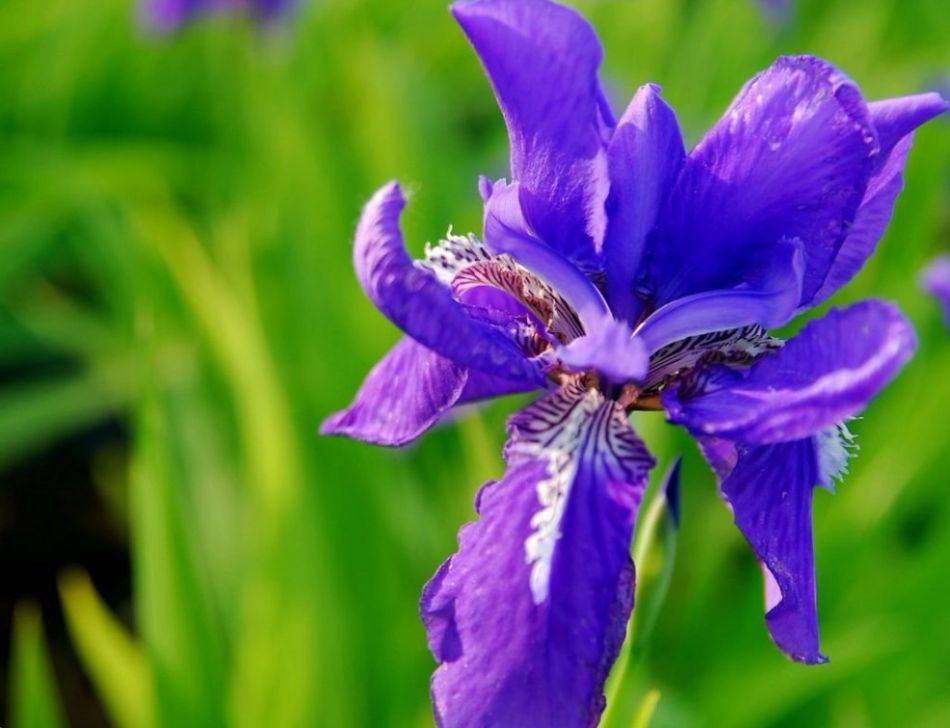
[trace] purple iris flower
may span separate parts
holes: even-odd
[[[827,298],[859,270],[881,236],[895,202],[913,129],[948,106],[936,93],[866,103],[855,84],[827,62],[810,56],[782,57],[744,85],[721,119],[688,154],[673,112],[654,84],[643,85],[617,121],[597,80],[602,50],[593,29],[577,12],[547,0],[476,0],[451,6],[490,78],[510,136],[511,179],[479,183],[485,211],[482,237],[450,233],[415,263],[406,253],[398,222],[406,200],[395,181],[380,188],[366,205],[356,232],[354,259],[359,282],[375,305],[406,334],[369,374],[350,407],[327,418],[321,430],[393,447],[412,441],[459,405],[515,391],[541,391],[538,400],[510,418],[504,476],[482,487],[475,502],[479,519],[461,528],[458,548],[423,589],[421,612],[438,666],[430,687],[440,725],[590,725],[604,708],[603,685],[623,639],[633,600],[634,568],[629,553],[634,521],[654,461],[627,419],[631,410],[659,410],[694,434],[720,479],[720,489],[766,576],[767,628],[779,648],[797,661],[820,663],[810,511],[813,485],[830,486],[845,468],[852,442],[846,423],[894,376],[916,348],[913,330],[894,304],[871,300],[828,312],[785,343],[768,332]]]
[[[757,0],[759,6],[763,14],[768,21],[777,25],[785,25],[791,18],[794,8],[794,0]]]
[[[941,303],[948,326],[950,326],[950,254],[943,254],[934,259],[921,273],[921,286]]]
[[[142,0],[142,13],[146,22],[159,31],[171,31],[193,18],[208,12],[248,12],[263,23],[274,20],[289,9],[295,0]]]

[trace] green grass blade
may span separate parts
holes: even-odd
[[[122,728],[147,728],[153,725],[153,700],[149,670],[140,647],[103,601],[85,571],[73,570],[65,573],[60,578],[59,587],[68,627],[78,654],[100,697],[113,721]]]
[[[63,728],[65,723],[56,684],[44,640],[41,614],[37,606],[29,602],[21,602],[16,607],[14,617],[10,691],[10,728]]]

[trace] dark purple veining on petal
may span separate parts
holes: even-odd
[[[633,523],[652,461],[616,404],[589,390],[574,387],[552,393],[512,418],[506,454],[507,470],[503,479],[485,485],[478,498],[479,521],[464,526],[459,535],[459,551],[444,564],[423,591],[421,610],[434,656],[441,663],[432,680],[433,699],[439,725],[492,726],[496,725],[593,726],[604,707],[603,685],[620,646],[633,600],[633,566],[628,555]]]
[[[865,301],[843,309],[832,309],[825,317],[813,321],[780,349],[763,357],[743,376],[719,380],[720,387],[694,395],[671,386],[663,392],[663,402],[671,421],[685,426],[696,435],[719,437],[741,442],[763,444],[796,440],[808,436],[858,413],[883,386],[891,380],[912,355],[917,345],[912,327],[894,305],[876,301]]]

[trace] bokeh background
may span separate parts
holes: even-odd
[[[323,0],[302,4],[290,21],[262,32],[245,19],[208,17],[168,36],[143,30],[130,0],[6,0],[0,6],[0,719],[4,726],[430,726],[427,681],[433,665],[416,612],[420,587],[454,545],[457,527],[472,517],[476,486],[500,473],[504,418],[520,398],[502,400],[441,427],[407,450],[391,451],[316,435],[321,418],[346,404],[368,369],[398,335],[361,294],[350,268],[351,236],[361,205],[379,184],[396,176],[414,190],[404,226],[414,252],[447,229],[479,230],[476,175],[506,171],[506,138],[489,87],[443,0]],[[944,117],[919,131],[893,222],[877,254],[837,303],[875,294],[897,300],[918,326],[919,355],[855,425],[861,449],[837,495],[817,493],[815,519],[823,641],[832,663],[810,668],[790,663],[771,645],[762,623],[761,576],[693,445],[656,415],[635,422],[663,464],[684,452],[682,528],[671,589],[641,663],[644,685],[661,691],[654,726],[950,726],[950,431],[950,339],[935,304],[918,292],[916,272],[933,253],[950,247],[950,120]],[[604,78],[619,110],[642,81],[659,81],[694,143],[747,78],[782,52],[813,52],[829,58],[856,78],[869,99],[950,86],[950,25],[944,0],[801,0],[784,15],[748,0],[592,0],[576,3],[594,22],[606,47]]]

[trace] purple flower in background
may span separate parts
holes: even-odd
[[[275,19],[288,10],[295,0],[142,0],[141,11],[147,24],[161,31],[172,31],[185,22],[202,14],[213,12],[248,12],[262,22],[267,22]]]
[[[914,333],[895,305],[873,300],[833,310],[785,343],[767,332],[829,297],[859,270],[884,231],[898,192],[913,129],[948,106],[935,93],[866,103],[854,83],[821,58],[782,57],[746,84],[720,120],[688,154],[674,114],[654,84],[643,85],[617,121],[597,81],[602,52],[593,30],[577,12],[546,0],[480,0],[451,6],[490,79],[510,134],[511,181],[480,181],[485,210],[483,236],[450,234],[416,263],[405,252],[398,221],[406,199],[397,183],[388,183],[367,203],[357,229],[354,256],[358,279],[369,297],[406,335],[371,371],[350,407],[328,418],[321,430],[386,445],[402,445],[417,437],[458,405],[516,391],[541,391],[540,397],[509,420],[505,475],[481,488],[475,504],[480,518],[460,529],[458,551],[442,565],[424,589],[420,609],[438,666],[430,687],[440,725],[590,725],[604,709],[603,684],[619,649],[632,608],[634,572],[629,553],[634,521],[654,461],[627,419],[631,410],[660,410],[694,434],[720,479],[720,491],[766,572],[768,629],[779,648],[796,660],[820,663],[810,511],[813,485],[830,486],[846,465],[852,438],[845,424],[894,376],[915,349]]]
[[[756,0],[759,7],[768,22],[781,26],[787,24],[792,18],[794,10],[794,0]]]
[[[948,326],[950,326],[950,254],[943,254],[934,259],[921,273],[921,286],[938,300],[942,307]]]

